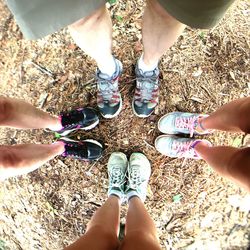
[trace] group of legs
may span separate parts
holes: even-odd
[[[158,1],[154,0],[148,0],[145,9],[142,21],[142,26],[143,44],[144,50],[136,65],[135,71],[137,80],[136,87],[132,104],[133,111],[136,116],[143,117],[149,116],[154,110],[158,103],[159,87],[158,77],[159,75],[158,63],[161,57],[178,38],[186,26],[167,13]],[[102,115],[106,118],[112,118],[118,115],[122,107],[122,99],[119,90],[119,77],[122,72],[122,63],[113,57],[112,50],[112,23],[108,10],[103,6],[87,17],[80,20],[69,26],[70,33],[73,39],[82,50],[96,61],[98,68],[96,75],[98,91],[97,96],[97,105]]]
[[[147,185],[150,175],[150,164],[144,155],[137,153],[132,154],[128,163],[123,159],[127,157],[121,153],[118,152],[111,155],[108,163],[109,181],[109,187],[108,198],[102,207],[97,210],[89,223],[85,234],[77,241],[68,247],[67,250],[93,249],[104,249],[111,250],[120,249],[147,250],[161,249],[157,237],[157,231],[153,222],[143,204],[146,197]],[[242,148],[236,148],[228,146],[218,146],[212,147],[210,143],[204,140],[199,140],[184,138],[169,135],[167,136],[162,136],[156,139],[156,148],[162,153],[174,157],[182,157],[182,153],[189,152],[183,157],[197,158],[203,159],[217,172],[221,175],[235,182],[250,192],[250,147]],[[190,132],[190,118],[196,118],[196,123],[192,122],[192,134],[202,134],[216,130],[231,132],[237,132],[250,133],[250,119],[247,114],[250,114],[250,97],[231,102],[223,106],[209,116],[187,113],[183,113],[177,112],[168,114],[162,117],[159,122],[159,129],[166,133]],[[125,237],[123,241],[119,242],[118,237],[119,231],[120,207],[124,194],[129,206],[126,221],[126,228]],[[177,142],[179,144],[177,148],[173,148],[173,144]],[[178,118],[182,120],[182,124],[179,126]],[[127,170],[124,166],[128,165]]]
[[[68,250],[86,249],[147,249],[160,249],[154,224],[143,204],[146,197],[146,189],[150,174],[150,163],[143,154],[133,153],[128,161],[124,154],[117,152],[111,155],[108,163],[109,181],[108,199],[101,208],[99,208],[90,221],[84,236],[67,248]],[[250,133],[250,123],[248,115],[250,111],[250,98],[243,98],[223,106],[209,116],[177,112],[169,114],[161,118],[158,125],[160,131],[169,135],[163,135],[157,138],[155,144],[157,150],[163,154],[173,157],[202,158],[216,171],[223,176],[234,181],[249,191],[250,187],[250,148],[241,149],[225,146],[212,147],[208,141],[183,137],[179,134],[201,135],[217,130]],[[153,112],[158,103],[159,87],[158,78],[159,74],[158,63],[161,57],[178,38],[185,28],[185,24],[179,21],[166,10],[164,3],[171,9],[176,1],[181,5],[185,1],[147,0],[142,22],[143,52],[136,65],[136,87],[132,104],[134,114],[140,117],[147,117]],[[104,5],[91,14],[70,25],[69,30],[74,40],[81,49],[96,61],[98,68],[96,73],[98,90],[97,99],[97,105],[102,116],[106,118],[112,118],[118,115],[122,107],[122,102],[118,83],[122,70],[122,63],[112,56],[112,24],[110,16]],[[96,159],[101,156],[102,147],[97,141],[91,140],[80,142],[73,142],[63,138],[60,141],[49,145],[30,144],[26,145],[0,146],[0,179],[27,173],[36,169],[47,161],[58,155],[62,155],[82,159]],[[98,124],[98,118],[93,110],[80,109],[58,117],[54,117],[19,100],[0,97],[0,126],[28,129],[33,128],[47,128],[65,135],[75,129],[89,129]],[[125,237],[121,245],[118,240],[120,211],[120,207],[124,199],[129,203],[125,232]],[[228,7],[233,1],[229,1],[225,4],[220,1],[212,1],[207,4],[209,16],[211,12],[209,8],[218,9],[223,4]],[[196,23],[198,27],[205,27],[210,25]],[[200,5],[199,1],[194,0],[194,7]],[[196,15],[203,15],[202,11]],[[192,17],[190,22],[195,23]],[[88,118],[86,123],[86,113]],[[93,151],[93,155],[88,154]]]
[[[86,234],[66,249],[117,249],[120,244],[118,240],[120,207],[124,199],[128,201],[129,206],[124,240],[121,244],[121,249],[160,249],[154,224],[143,204],[146,197],[147,185],[150,175],[150,164],[145,155],[138,153],[133,153],[128,161],[124,154],[118,152],[111,154],[108,164],[109,184],[108,200],[95,214],[88,225]],[[250,97],[231,102],[223,106],[209,116],[189,113],[174,112],[163,116],[159,121],[159,128],[162,132],[170,135],[163,135],[156,139],[156,149],[163,154],[173,157],[202,158],[219,174],[233,181],[250,191],[250,148],[235,148],[228,146],[218,146],[212,147],[206,140],[196,140],[192,138],[184,138],[171,135],[174,134],[186,133],[203,134],[217,130],[250,133],[250,119],[248,115],[250,111]],[[53,144],[32,144],[8,146],[0,146],[0,175],[2,179],[31,172],[56,156],[61,155],[87,160],[89,156],[85,151],[93,150],[96,158],[100,157],[102,148],[92,142],[77,142],[68,142],[65,138]],[[0,97],[0,126],[9,127],[20,129],[45,128],[67,135],[67,131],[87,128],[92,124],[96,125],[98,119],[91,109],[80,109],[66,113],[58,117],[52,116],[23,101],[11,98]],[[98,157],[95,155],[98,150]]]
[[[48,161],[59,155],[66,157],[68,156],[74,158],[84,160],[94,160],[100,158],[102,154],[102,145],[97,141],[93,140],[84,140],[80,142],[69,140],[65,137],[52,144],[23,144],[10,146],[8,145],[0,145],[0,180],[28,173],[38,168]],[[71,111],[56,117],[36,108],[30,104],[18,99],[4,97],[0,96],[0,127],[7,127],[19,129],[48,129],[57,132],[61,135],[65,136],[76,129],[88,129],[98,124],[99,120],[98,116],[94,110],[90,108],[85,108]]]

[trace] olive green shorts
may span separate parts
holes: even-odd
[[[87,16],[100,7],[105,4],[107,0],[6,0],[8,6],[12,12],[18,25],[26,38],[31,39],[37,39],[57,31],[69,25],[82,18]],[[205,1],[199,0],[158,0],[168,13],[184,24],[197,28],[209,28],[214,26],[220,19],[234,0],[209,0]]]
[[[36,39],[41,38],[47,35],[55,32],[69,25],[82,18],[87,16],[100,7],[106,3],[106,0],[6,0],[6,2],[22,32],[27,39]]]
[[[233,0],[205,0],[207,1],[199,0],[158,0],[163,7],[165,8],[168,13],[182,23],[183,23],[194,28],[210,28],[214,26],[218,23],[232,3],[235,1]]]

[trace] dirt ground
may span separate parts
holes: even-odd
[[[205,162],[189,160],[182,166],[183,160],[166,158],[155,151],[154,140],[159,133],[156,124],[161,115],[171,111],[184,111],[210,113],[227,102],[250,94],[249,63],[249,0],[237,1],[228,12],[218,26],[210,30],[196,30],[187,28],[176,44],[164,56],[161,63],[161,87],[160,104],[154,115],[147,119],[136,118],[132,113],[131,101],[134,79],[133,67],[142,50],[141,37],[141,19],[144,0],[120,1],[110,8],[114,26],[114,54],[125,64],[120,86],[124,102],[122,113],[116,118],[112,120],[101,119],[100,125],[91,131],[72,134],[73,139],[93,138],[103,141],[106,147],[102,158],[98,161],[90,164],[58,157],[46,164],[38,170],[25,176],[10,179],[0,183],[0,250],[34,250],[49,250],[60,249],[69,244],[85,232],[86,225],[94,212],[106,200],[108,187],[107,168],[107,160],[111,153],[119,150],[128,154],[134,151],[143,151],[152,162],[152,173],[146,206],[156,224],[163,249],[211,250],[224,249],[247,249],[250,242],[250,196],[240,188],[217,175]],[[96,99],[95,95],[96,89],[94,75],[96,65],[73,42],[66,29],[37,41],[25,41],[13,18],[4,3],[0,0],[0,94],[7,96],[21,98],[53,114],[79,106],[95,106]],[[20,131],[1,128],[0,133],[1,144],[38,143],[50,143],[55,141],[54,134],[39,130]],[[243,135],[235,134],[215,133],[207,138],[215,145],[232,145],[241,147]],[[125,217],[126,205],[122,211],[123,222]]]

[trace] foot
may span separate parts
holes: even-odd
[[[138,197],[144,202],[146,198],[148,182],[151,174],[151,168],[150,163],[146,156],[144,154],[140,153],[133,153],[130,157],[129,161],[128,170],[128,179],[125,192],[126,195],[128,200],[134,196]]]
[[[103,148],[101,144],[98,141],[90,139],[81,141],[76,141],[66,138],[62,138],[58,141],[60,141],[64,143],[65,150],[62,156],[66,157],[70,157],[74,159],[77,159],[85,161],[90,161],[99,159],[102,155]]]
[[[115,152],[111,154],[111,155],[108,162],[108,167],[109,183],[108,196],[113,195],[118,196],[122,201],[124,197],[124,187],[126,180],[126,175],[128,162],[127,158],[125,154],[120,152]]]
[[[169,157],[178,158],[183,158],[181,157],[195,159],[200,159],[199,155],[196,152],[194,148],[197,144],[201,142],[205,142],[208,146],[212,146],[210,142],[206,140],[200,140],[188,138],[182,138],[172,135],[162,135],[158,137],[157,137],[155,141],[155,146],[156,148],[160,153]]]
[[[93,128],[99,123],[99,119],[97,114],[95,110],[91,108],[80,108],[67,113],[63,113],[60,117],[63,128],[59,131],[57,131],[61,136],[65,136],[74,131],[78,129],[88,130]]]
[[[97,80],[98,91],[97,94],[97,104],[100,111],[100,112],[104,118],[113,118],[119,114],[122,108],[122,100],[121,95],[118,88],[118,84],[119,78],[122,72],[122,65],[120,61],[116,59],[115,58],[116,66],[116,71],[111,77],[105,74],[104,74],[98,69],[96,74]]]
[[[144,72],[138,68],[138,65],[136,65],[135,74],[136,72],[136,87],[132,103],[132,108],[135,115],[139,117],[144,118],[150,116],[153,112],[155,108],[158,104],[159,88],[159,80],[158,82],[159,74],[159,70],[157,66],[153,71]]]
[[[202,135],[211,133],[211,130],[206,130],[202,125],[202,119],[203,119],[209,116],[208,115],[179,112],[172,112],[161,117],[158,123],[158,128],[162,133],[171,134],[190,134],[191,138],[194,134],[198,135]]]

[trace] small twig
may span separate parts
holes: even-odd
[[[30,63],[31,64],[34,66],[43,73],[44,73],[54,78],[55,76],[56,75],[49,70],[44,67],[41,66],[36,63],[32,62],[31,60]]]
[[[168,226],[174,219],[175,218],[173,214],[165,225],[166,230]]]
[[[48,93],[47,93],[43,95],[42,98],[41,102],[40,103],[39,108],[42,109],[48,97]]]
[[[99,204],[95,202],[90,201],[87,203],[93,205],[97,207],[101,207],[101,204]]]
[[[80,87],[85,87],[93,83],[95,83],[94,79],[95,81],[95,78],[93,78],[89,80],[85,83],[81,85],[83,86]]]
[[[67,167],[67,165],[60,160],[58,158],[58,163],[63,167]]]
[[[98,161],[96,161],[92,164],[91,164],[87,171],[84,173],[88,176],[92,176],[93,174],[92,175],[91,171],[95,165],[96,165]]]
[[[155,150],[155,147],[150,144],[145,140],[143,140],[146,145],[151,148]]]

